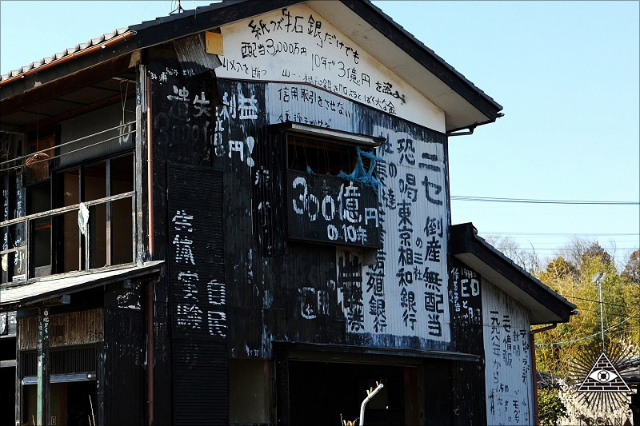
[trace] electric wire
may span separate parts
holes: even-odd
[[[486,232],[482,232],[482,234],[489,235],[504,235],[527,236],[635,236],[640,235],[640,233],[552,233],[554,232],[546,233],[536,233],[514,232],[492,232],[488,231]]]
[[[596,300],[580,298],[581,297],[570,296],[566,296],[572,299],[575,299],[584,301],[588,301],[597,303],[601,303],[619,307],[626,308],[626,306],[613,303],[609,302],[600,302]]]
[[[125,127],[131,125],[135,124],[135,121],[131,121],[126,123],[107,129],[88,135],[57,145],[50,147],[8,160],[0,162],[0,168],[6,164],[13,163],[17,161],[23,160],[33,156],[37,154],[41,154],[52,149],[55,149],[72,144],[98,135]],[[121,134],[116,137],[101,141],[98,143],[102,143],[122,136],[126,136],[125,134]],[[1,170],[9,170],[23,167],[21,166],[16,166]],[[72,153],[74,151],[54,157],[56,158]],[[127,133],[129,134],[136,133],[134,131]],[[45,160],[49,160],[52,158],[48,158]]]
[[[113,137],[91,144],[69,151],[65,153],[45,158],[33,162],[32,164],[36,164],[42,162],[48,161],[66,156],[80,151],[85,149],[94,147],[105,143],[112,140],[118,139],[124,136],[129,136],[127,135],[135,134],[135,130],[127,133],[123,133]],[[20,165],[19,166],[15,166],[3,169],[1,170],[10,170],[22,168],[24,166]]]
[[[582,200],[556,200],[534,199],[507,198],[499,197],[464,196],[455,196],[451,195],[451,201],[465,201],[488,202],[524,203],[533,204],[553,204],[576,205],[640,205],[640,202],[636,201],[604,201]]]
[[[597,332],[577,339],[569,340],[571,341],[560,342],[536,343],[536,346],[540,346],[561,345],[574,343],[585,340],[598,335],[601,334],[601,330]],[[603,330],[605,332],[611,330],[620,326],[636,316],[640,313],[640,309],[632,315],[626,318],[620,322]]]

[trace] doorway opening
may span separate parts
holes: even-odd
[[[384,388],[370,400],[366,407],[365,422],[368,426],[401,426],[415,423],[415,419],[420,417],[421,398],[419,388],[421,376],[421,367],[337,363],[331,362],[289,361],[289,388],[290,422],[294,425],[321,425],[340,424],[341,415],[344,420],[353,421],[359,417],[361,404],[367,395],[366,390],[376,387],[376,382],[383,382]]]
[[[98,416],[97,411],[96,394],[96,385],[95,381],[78,382],[54,383],[50,384],[50,418],[49,424],[54,425],[81,426],[89,426]],[[24,415],[22,420],[24,424],[32,425],[37,416],[37,385],[24,386]]]

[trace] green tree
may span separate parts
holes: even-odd
[[[542,389],[539,389],[538,393],[539,409],[539,420],[542,425],[549,426],[557,426],[562,418],[566,416],[567,410],[559,395],[559,390],[556,388],[546,388]]]
[[[610,254],[595,240],[584,253],[582,261],[583,263],[590,258],[594,258],[596,257],[600,258],[603,263],[608,264],[612,263],[613,260]]]
[[[621,275],[628,279],[631,283],[640,284],[640,250],[634,250],[630,256],[624,270]]]
[[[571,318],[569,323],[560,324],[554,329],[536,335],[536,350],[538,369],[562,377],[567,377],[571,361],[592,348],[601,347],[600,289],[595,277],[601,277],[603,312],[602,322],[605,330],[605,345],[617,344],[623,341],[638,346],[640,342],[640,287],[618,272],[609,255],[597,244],[591,244],[579,255],[580,263],[576,265],[562,257],[558,257],[550,262],[545,270],[536,275],[539,279],[568,300],[577,305],[578,315]]]
[[[619,274],[611,257],[597,242],[586,245],[583,241],[574,241],[574,252],[563,252],[567,257],[558,257],[549,262],[545,270],[538,273],[536,277],[577,306],[578,315],[571,318],[570,322],[561,324],[554,329],[536,334],[536,355],[537,369],[568,380],[572,369],[572,363],[587,353],[599,353],[602,349],[601,331],[600,286],[602,287],[602,321],[605,331],[605,346],[607,351],[616,347],[640,347],[640,286],[631,281],[629,272]],[[557,389],[539,389],[539,411],[541,424],[556,425],[568,411],[559,397]],[[565,260],[569,258],[577,262]]]

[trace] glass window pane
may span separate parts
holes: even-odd
[[[133,262],[132,235],[133,220],[132,203],[131,199],[128,198],[112,202],[112,236],[111,240],[112,254],[112,265]]]
[[[35,270],[35,276],[49,275],[51,272],[51,218],[47,217],[31,221],[33,239],[32,241],[33,245],[30,249]],[[28,207],[28,214],[45,212],[51,209],[50,185],[47,181],[46,183],[35,185],[28,187],[29,200]]]
[[[84,167],[84,200],[89,201],[107,197],[106,188],[106,166],[105,162],[99,163]]]
[[[63,246],[64,248],[64,268],[63,272],[67,272],[77,270],[81,270],[80,265],[80,259],[79,255],[80,251],[79,230],[78,225],[78,212],[76,211],[63,214],[64,240]]]
[[[90,268],[99,268],[107,265],[106,256],[107,236],[106,231],[107,225],[106,216],[107,204],[102,204],[90,207],[89,212],[90,252]]]
[[[118,157],[111,159],[111,195],[116,195],[122,193],[133,191],[133,162],[133,155],[125,155],[127,156]]]
[[[63,198],[63,206],[67,206],[80,203],[79,188],[79,171],[77,168],[64,172],[63,177],[63,185],[64,189]]]

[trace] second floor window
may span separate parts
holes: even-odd
[[[83,203],[88,205],[88,220],[85,227],[85,236],[82,235],[76,210],[64,214],[57,219],[54,238],[56,271],[66,272],[133,262],[133,199],[129,197],[111,201],[98,202],[97,200],[131,192],[134,188],[134,161],[132,153],[97,162],[79,166],[57,173],[54,188],[55,203],[57,207],[65,207]]]

